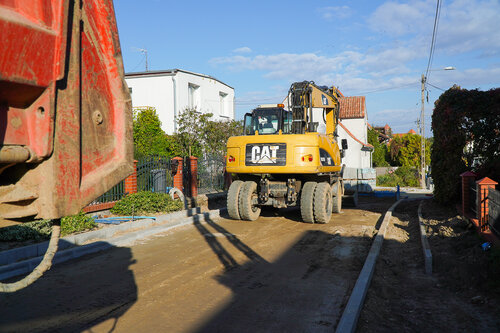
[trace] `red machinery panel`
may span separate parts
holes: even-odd
[[[131,99],[124,78],[123,64],[112,0],[0,0],[0,218],[15,218],[33,216],[40,218],[56,218],[77,213],[83,207],[126,177],[132,172],[133,164]]]

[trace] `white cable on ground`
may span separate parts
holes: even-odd
[[[175,198],[176,193],[177,195],[182,202],[183,202],[186,210],[188,207],[187,202],[185,199],[184,195],[180,189],[173,187],[174,188],[170,189],[169,193],[172,199],[176,199]]]
[[[57,250],[60,236],[60,227],[59,222],[53,224],[52,228],[52,232],[49,244],[46,252],[42,260],[38,266],[28,275],[21,280],[13,283],[0,283],[0,292],[14,292],[24,288],[30,285],[37,280],[47,271],[51,268],[53,258]]]

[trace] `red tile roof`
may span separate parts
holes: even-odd
[[[351,96],[347,97],[343,97],[339,98],[340,110],[340,116],[339,114],[340,119],[347,119],[364,118],[366,113],[366,109],[365,96]]]
[[[403,137],[404,135],[411,134],[417,134],[412,128],[409,132],[405,133],[395,133],[394,132],[393,137]]]

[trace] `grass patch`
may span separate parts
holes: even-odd
[[[111,210],[112,214],[123,215],[134,215],[152,213],[165,213],[182,210],[184,206],[181,200],[175,200],[170,197],[170,195],[162,193],[157,193],[142,191],[134,194],[130,194],[118,201]]]

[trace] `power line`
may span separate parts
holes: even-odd
[[[427,81],[427,84],[433,87],[442,91],[445,91],[445,89],[443,89],[432,84]]]
[[[363,95],[371,93],[380,92],[391,90],[398,89],[414,85],[419,82],[417,81],[414,82],[398,86],[395,86],[386,88],[382,88],[370,91],[362,92],[355,92],[355,94],[359,95]]]
[[[437,0],[436,10],[434,22],[431,44],[429,56],[425,77],[428,78],[429,73],[432,63],[434,55],[435,46],[437,37],[437,31],[439,23],[440,12],[441,6],[441,1]]]

